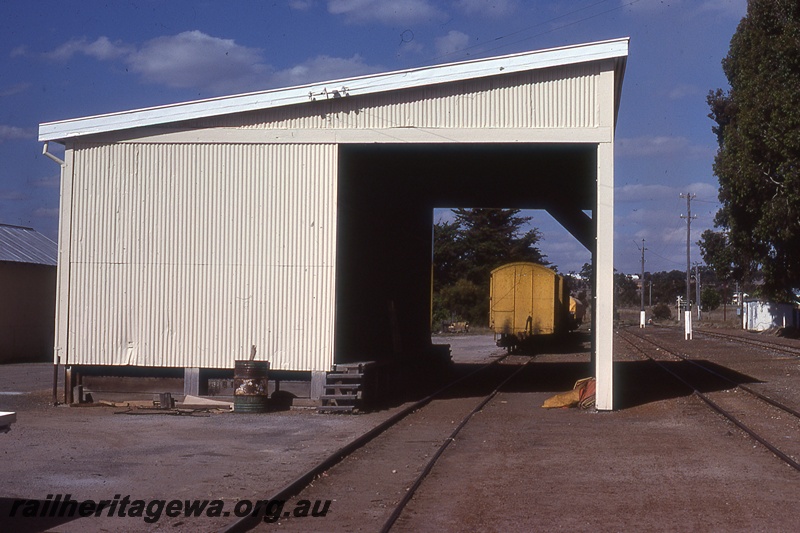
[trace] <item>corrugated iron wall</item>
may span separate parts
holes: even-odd
[[[201,127],[244,127],[278,129],[359,129],[405,127],[432,128],[593,128],[599,125],[597,98],[601,63],[593,62],[585,64],[567,66],[496,77],[457,82],[424,88],[318,101],[301,106],[288,106],[242,115],[224,116],[197,121]]]
[[[234,359],[247,357],[252,343],[257,346],[259,359],[269,359],[273,368],[289,370],[328,370],[333,360],[334,332],[337,187],[337,146],[333,144],[162,143],[144,140],[72,145],[72,182],[68,197],[71,224],[61,235],[69,235],[69,284],[60,273],[57,352],[63,355],[66,343],[69,364],[232,368]],[[299,130],[407,128],[600,128],[599,91],[603,63],[590,63],[365,96],[331,99],[249,113],[191,121],[190,128],[241,128]]]
[[[334,313],[337,149],[332,145],[169,144],[120,144],[75,146],[74,159],[68,314],[60,312],[60,320],[68,320],[69,363],[231,368],[235,359],[249,357],[250,345],[257,345],[259,359],[270,359],[273,368],[289,370],[328,370],[332,362]]]

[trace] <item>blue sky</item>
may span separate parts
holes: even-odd
[[[720,63],[746,7],[746,0],[581,0],[559,1],[489,0],[361,0],[181,1],[7,0],[0,4],[0,223],[30,226],[56,240],[58,223],[59,168],[41,154],[42,144],[37,141],[38,123],[398,69],[630,36],[631,42],[617,132],[616,169],[615,267],[626,274],[640,271],[640,241],[645,238],[647,271],[685,269],[686,203],[678,194],[693,193],[693,242],[712,224],[717,205],[717,183],[711,168],[716,147],[705,99],[709,90],[727,86]],[[541,248],[562,272],[577,271],[591,256],[544,212],[534,211],[532,224],[545,234]],[[699,252],[693,244],[692,261],[700,261]]]

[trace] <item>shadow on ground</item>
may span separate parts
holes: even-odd
[[[619,361],[614,363],[614,410],[627,409],[650,403],[692,395],[693,389],[675,376],[679,376],[701,392],[711,392],[729,389],[739,384],[758,382],[754,378],[704,360],[656,362],[655,361]],[[593,365],[589,362],[538,362],[534,360],[518,375],[501,388],[503,392],[526,393],[544,392],[553,394],[571,390],[578,380],[595,375]],[[472,364],[454,364],[450,377],[464,377],[463,381],[445,393],[444,397],[477,397],[490,393],[504,377],[509,376],[520,367],[514,364],[497,364],[478,377],[467,377],[482,366]],[[410,396],[424,397],[425,392],[420,390]],[[714,373],[703,370],[701,366],[710,370]]]

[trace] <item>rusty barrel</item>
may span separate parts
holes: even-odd
[[[269,361],[236,360],[234,371],[234,412],[245,413],[262,413],[268,410],[268,379]]]

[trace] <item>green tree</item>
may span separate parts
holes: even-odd
[[[615,297],[615,305],[620,306],[630,306],[640,303],[640,296],[637,282],[631,279],[625,274],[614,271]]]
[[[460,238],[460,232],[461,228],[459,222],[440,222],[435,224],[433,229],[434,247],[434,257],[433,276],[439,286],[447,286],[453,284],[462,273],[463,257],[463,242]]]
[[[702,289],[700,297],[701,299],[701,308],[705,311],[712,311],[718,308],[722,301],[720,294],[714,287],[706,287]]]
[[[542,235],[536,227],[523,232],[524,227],[533,217],[519,215],[520,209],[475,208],[471,209],[459,208],[453,210],[460,229],[461,246],[463,250],[462,265],[465,269],[463,275],[478,286],[488,286],[489,273],[495,268],[512,261],[528,261],[547,265],[545,257],[536,246]]]
[[[591,281],[593,277],[593,267],[592,263],[584,263],[579,273],[582,278],[587,281]]]
[[[674,305],[678,296],[684,296],[686,293],[686,275],[685,271],[674,270],[669,272],[655,272],[651,274],[653,302],[666,304],[670,306]]]
[[[727,302],[730,293],[729,289],[731,282],[742,279],[744,274],[737,264],[733,250],[729,245],[727,236],[722,232],[716,232],[709,229],[704,231],[698,244],[704,261],[708,266],[722,289],[722,297],[723,303]],[[703,293],[701,293],[701,304],[705,307],[703,300]],[[706,284],[710,281],[704,273]]]
[[[455,222],[439,222],[434,225],[434,317],[442,317],[446,320],[467,320],[474,324],[486,324],[488,314],[489,282],[490,272],[497,267],[513,261],[529,261],[547,265],[546,259],[537,246],[542,234],[535,228],[525,229],[533,217],[519,216],[520,209],[475,208],[471,209],[453,209]]]
[[[442,319],[450,322],[462,320],[468,321],[473,325],[487,326],[488,320],[489,294],[477,285],[466,279],[460,279],[451,285],[443,287],[437,296],[437,310]]]
[[[722,206],[715,219],[716,226],[727,230],[733,263],[746,275],[760,269],[764,279],[764,295],[785,296],[800,285],[800,196],[800,6],[796,0],[749,0],[747,11],[731,41],[729,52],[722,66],[731,87],[727,93],[719,89],[708,94],[709,116],[717,123],[713,128],[720,146],[713,167],[720,184],[719,197]]]
[[[668,304],[664,303],[660,303],[655,305],[652,312],[652,317],[657,320],[668,320],[672,318],[671,308]]]

